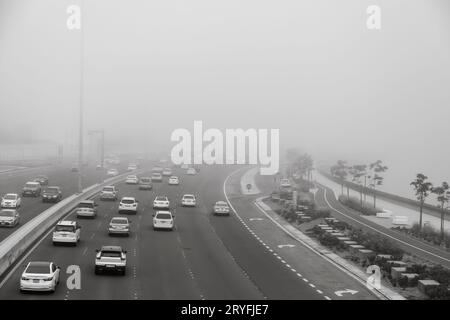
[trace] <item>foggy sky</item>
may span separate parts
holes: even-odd
[[[330,161],[343,158],[353,161],[370,161],[380,158],[395,165],[401,163],[409,164],[408,173],[424,169],[443,176],[450,161],[450,3],[446,0],[378,0],[312,1],[222,0],[152,1],[86,0],[83,13],[85,32],[85,129],[105,129],[110,141],[127,141],[150,148],[170,149],[170,133],[177,128],[192,128],[194,120],[203,120],[205,127],[230,128],[279,128],[282,146],[297,146]],[[66,8],[78,0],[0,0],[0,112],[12,120],[3,127],[19,131],[31,129],[34,135],[47,139],[76,142],[80,69],[79,32],[69,32],[66,27]],[[374,3],[382,9],[382,27],[379,32],[366,29],[366,8]]]

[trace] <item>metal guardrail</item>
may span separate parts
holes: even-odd
[[[118,176],[107,179],[102,183],[93,185],[85,189],[82,193],[69,196],[41,213],[15,231],[0,243],[0,276],[13,265],[18,258],[22,256],[24,252],[47,231],[63,217],[74,209],[79,202],[93,196],[101,191],[103,187],[122,181],[128,174],[138,174],[146,171],[142,169],[132,172],[128,172]]]

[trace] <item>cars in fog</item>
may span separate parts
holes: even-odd
[[[185,164],[182,164],[181,167],[181,169],[186,170],[189,168],[189,165]]]
[[[196,173],[196,172],[195,168],[191,167],[189,167],[186,172],[187,175],[195,175]]]
[[[174,227],[174,218],[171,212],[169,211],[157,211],[153,216],[153,228],[154,230],[161,229],[166,229],[172,231]]]
[[[59,187],[55,186],[51,186],[44,189],[44,190],[42,193],[42,201],[45,202],[59,202],[62,198],[62,193]]]
[[[172,175],[172,170],[169,168],[164,168],[162,172],[162,175],[168,177]]]
[[[156,172],[152,174],[151,178],[152,182],[161,182],[163,181],[163,177],[162,177],[161,173],[156,173]]]
[[[136,214],[138,210],[138,201],[133,197],[124,197],[120,200],[119,204],[119,208],[118,209],[119,213],[132,213]]]
[[[156,166],[152,168],[152,172],[155,173],[161,173],[163,172],[163,168],[159,166]]]
[[[33,261],[28,263],[24,271],[21,276],[20,281],[20,291],[45,291],[54,292],[56,288],[59,283],[60,273],[60,268],[56,264],[52,262],[37,261]]]
[[[107,175],[107,176],[112,177],[114,177],[118,175],[119,174],[118,170],[114,168],[110,168],[109,170],[108,168]]]
[[[3,196],[1,202],[1,208],[16,208],[20,207],[21,203],[21,199],[19,195],[15,193],[8,193]]]
[[[156,209],[169,209],[170,207],[170,203],[168,197],[164,196],[157,196],[154,200],[153,204],[153,208]]]
[[[33,180],[34,182],[38,182],[41,186],[44,186],[49,184],[49,178],[47,176],[43,175],[40,175],[36,176]]]
[[[179,178],[176,176],[171,176],[168,180],[168,184],[171,185],[179,185]]]
[[[196,199],[194,195],[190,194],[184,194],[181,200],[181,205],[187,207],[195,207],[196,205]]]
[[[230,215],[230,208],[227,202],[223,201],[217,201],[214,206],[213,209],[213,213],[216,215]]]
[[[109,224],[108,231],[109,235],[122,235],[129,236],[130,234],[130,222],[128,218],[126,217],[113,217],[110,222]]]
[[[116,201],[118,198],[118,192],[115,186],[104,186],[100,194],[100,200],[111,200]]]
[[[13,227],[17,226],[20,222],[20,217],[19,212],[15,209],[1,209],[0,212],[0,227]]]
[[[40,196],[42,190],[41,185],[39,182],[31,181],[26,183],[22,190],[22,196],[32,196],[36,197]]]
[[[70,221],[59,221],[56,225],[53,232],[52,237],[52,241],[54,245],[61,244],[65,244],[69,243],[75,245],[77,245],[80,239],[81,233],[81,226],[75,221]]]
[[[289,179],[283,178],[285,179],[281,179],[280,182],[280,186],[284,188],[288,188],[291,187],[291,183]]]
[[[126,184],[138,184],[139,180],[137,176],[135,175],[128,175],[126,179]]]
[[[106,271],[113,272],[119,272],[123,275],[127,274],[126,273],[126,250],[123,250],[121,246],[103,246],[100,250],[96,250],[95,265],[95,274],[100,274]]]
[[[152,188],[152,179],[149,177],[141,177],[139,183],[139,189],[142,190],[151,190]]]
[[[127,169],[127,171],[133,171],[138,169],[138,168],[137,164],[131,163],[130,163]]]
[[[76,209],[76,214],[78,218],[96,218],[97,214],[97,204],[92,200],[82,200],[78,205]]]

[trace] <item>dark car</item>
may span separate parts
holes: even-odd
[[[62,193],[59,187],[55,186],[50,186],[52,187],[47,187],[42,193],[42,198],[43,202],[59,202],[62,198]]]
[[[36,197],[40,196],[41,192],[41,185],[39,182],[33,181],[31,182],[27,182],[23,188],[22,191],[22,196],[32,196]]]
[[[49,178],[47,176],[43,175],[38,175],[40,176],[35,177],[33,181],[37,182],[41,184],[41,186],[48,185],[49,181]]]

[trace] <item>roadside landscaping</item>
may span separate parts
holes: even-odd
[[[385,286],[389,287],[408,299],[450,299],[450,292],[448,288],[450,284],[450,270],[410,255],[399,248],[391,241],[376,233],[366,232],[347,223],[332,217],[328,209],[318,207],[314,201],[314,195],[309,191],[312,184],[297,180],[292,189],[298,193],[297,199],[282,199],[276,196],[276,192],[265,201],[276,213],[283,217],[298,229],[349,262],[365,271],[368,266],[377,265],[381,272],[381,281]],[[360,201],[351,198],[351,202],[345,202],[344,205],[353,206],[352,209],[360,211],[361,207]],[[377,214],[367,210],[366,214],[372,215]]]

